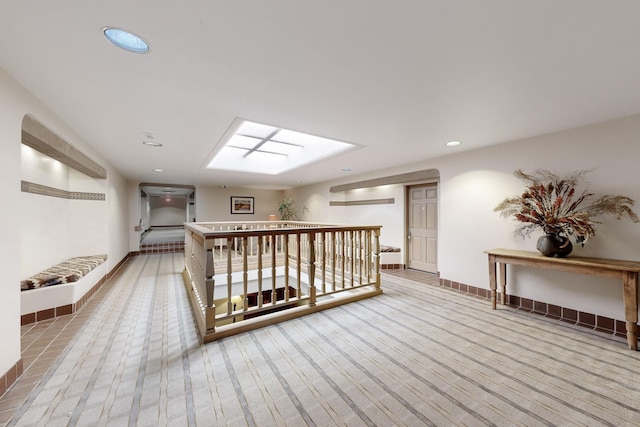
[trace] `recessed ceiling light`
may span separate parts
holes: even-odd
[[[164,172],[164,170],[159,168],[155,168],[153,169],[152,170],[152,171],[157,172]]]
[[[119,28],[111,27],[103,27],[102,30],[105,37],[113,44],[121,48],[134,53],[148,53],[150,49],[149,45],[144,39],[137,35],[128,31]]]
[[[342,171],[345,172],[351,172],[352,169],[350,168],[343,168]]]
[[[445,145],[449,147],[452,147],[460,145],[462,143],[459,141],[449,141],[451,142],[447,142]]]
[[[163,144],[153,141],[143,141],[142,143],[145,145],[153,147],[162,147],[163,145]]]

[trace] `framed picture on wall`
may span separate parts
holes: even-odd
[[[231,196],[231,214],[254,214],[254,197],[235,196]]]

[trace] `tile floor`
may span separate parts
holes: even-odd
[[[126,268],[126,262],[120,268],[102,288],[76,313],[22,326],[21,333],[23,368],[23,374],[18,380],[0,399],[0,425],[5,425],[15,412],[25,401],[28,396],[40,381],[49,369],[66,348],[72,339],[99,306],[106,293],[106,290],[115,283]]]

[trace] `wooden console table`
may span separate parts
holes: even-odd
[[[492,308],[496,310],[496,289],[497,285],[496,275],[499,267],[500,273],[500,280],[501,304],[505,305],[507,300],[506,287],[506,264],[518,265],[604,277],[616,278],[622,280],[628,348],[632,350],[637,350],[638,340],[637,336],[638,330],[638,274],[640,270],[640,262],[596,258],[576,257],[572,256],[567,258],[546,257],[537,252],[533,252],[504,249],[493,249],[484,252],[488,254],[491,298]]]

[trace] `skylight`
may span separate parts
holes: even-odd
[[[267,125],[236,119],[230,129],[217,146],[207,168],[235,171],[277,175],[304,165],[310,164],[353,148],[355,145],[343,142],[302,133]]]
[[[149,50],[149,44],[142,38],[132,33],[125,30],[113,27],[105,27],[103,30],[104,35],[110,42],[119,47],[128,51],[136,53],[147,53]]]

